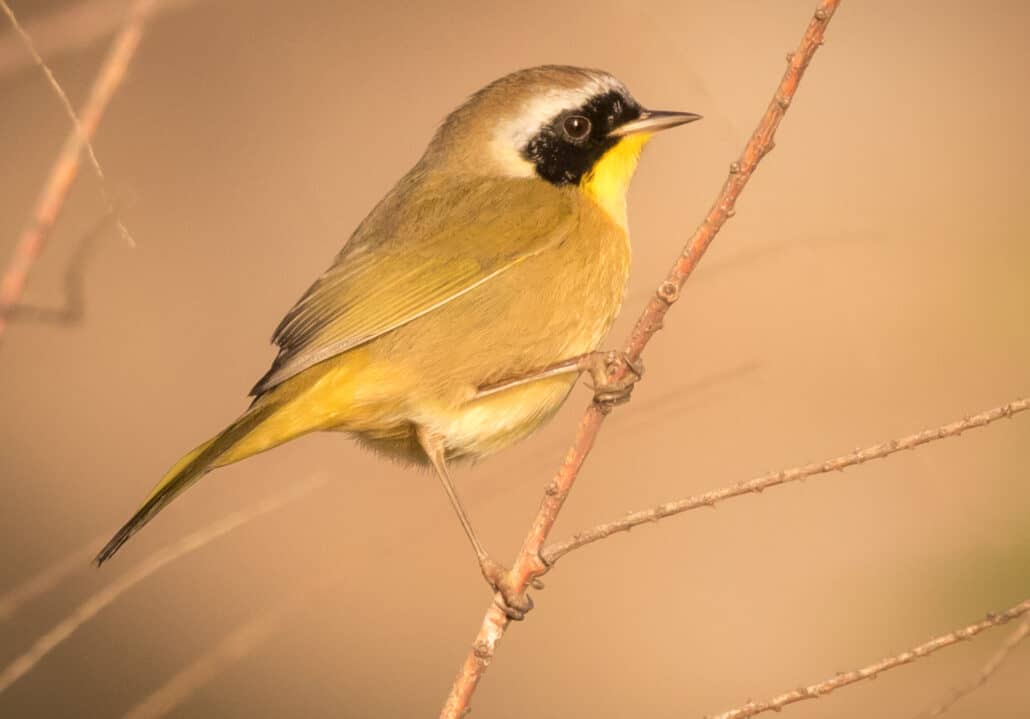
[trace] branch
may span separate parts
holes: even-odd
[[[840,688],[863,680],[876,678],[880,673],[915,661],[942,649],[973,637],[988,629],[1005,623],[1030,612],[1030,598],[999,614],[989,614],[984,620],[935,638],[909,650],[854,671],[842,673],[818,683],[795,689],[763,702],[749,702],[742,707],[722,713],[711,719],[741,719],[769,711],[780,711],[783,707],[800,701],[817,698]]]
[[[122,715],[122,719],[159,719],[173,714],[192,697],[234,666],[253,654],[286,627],[291,612],[305,608],[314,593],[339,583],[339,577],[329,574],[321,574],[298,590],[294,588],[287,598],[235,628],[166,680]],[[416,535],[408,531],[409,539]]]
[[[1019,625],[1006,639],[1001,646],[988,662],[984,665],[976,679],[964,687],[955,691],[948,700],[930,710],[923,716],[934,717],[942,715],[961,699],[984,685],[988,680],[1006,660],[1010,651],[1030,634],[1030,617],[1025,617]]]
[[[95,553],[95,547],[108,539],[108,532],[90,540],[52,565],[47,567],[0,596],[0,623],[9,620],[21,606],[51,591],[58,586],[60,582],[77,571],[86,569]]]
[[[795,93],[802,76],[817,48],[822,44],[825,28],[841,0],[821,0],[795,53],[788,56],[788,65],[768,107],[738,160],[731,165],[729,175],[708,214],[688,242],[638,320],[624,348],[627,358],[632,361],[638,359],[649,341],[662,325],[664,316],[677,299],[684,284],[723,225],[733,215],[736,201],[760,161],[773,147],[774,134]],[[610,408],[595,401],[586,411],[578,426],[575,438],[554,479],[547,485],[542,503],[508,577],[508,584],[517,592],[523,592],[530,583],[548,568],[539,554],[593,444]],[[497,644],[503,636],[509,620],[496,603],[492,603],[483,620],[475,641],[456,678],[440,715],[442,719],[456,719],[469,711],[471,698],[479,681],[492,660]],[[617,381],[626,375],[627,367],[624,361],[611,379]]]
[[[260,615],[232,631],[184,668],[168,679],[125,713],[122,719],[160,719],[171,714],[225,670],[237,662],[249,656],[283,628],[285,606]]]
[[[0,0],[0,5],[26,39],[32,52],[65,103],[75,126],[66,139],[35,206],[32,218],[20,237],[10,264],[0,281],[0,337],[6,327],[8,311],[18,302],[33,264],[42,251],[79,169],[82,149],[88,148],[110,99],[121,83],[140,40],[144,24],[157,0],[135,0],[118,35],[115,39],[96,78],[80,115],[76,116],[60,87],[20,27],[5,0]],[[102,170],[95,164],[96,171],[103,178]]]
[[[941,426],[871,446],[821,462],[813,463],[765,475],[724,488],[683,499],[665,503],[649,509],[633,512],[620,519],[602,524],[576,534],[568,540],[548,546],[541,552],[544,562],[551,565],[571,551],[621,532],[627,532],[635,527],[701,507],[712,507],[718,502],[737,496],[760,493],[768,488],[803,480],[811,476],[842,470],[847,467],[882,458],[932,442],[959,435],[964,431],[981,427],[1030,409],[1030,398],[1024,398]]]
[[[86,267],[97,245],[97,241],[117,220],[112,212],[103,216],[80,240],[67,265],[64,278],[64,296],[62,305],[58,307],[45,307],[20,303],[7,308],[6,313],[0,312],[0,316],[8,321],[46,323],[62,325],[74,325],[81,322],[85,314],[85,296],[84,283]]]
[[[106,190],[107,181],[106,176],[97,158],[93,145],[83,129],[81,122],[67,95],[55,76],[52,70],[39,53],[31,37],[25,30],[5,0],[0,0],[0,5],[34,61],[44,74],[49,84],[61,103],[73,127],[79,134],[81,142],[85,149],[93,169],[101,184],[101,189],[109,211],[113,212],[112,204]],[[119,221],[119,229],[130,242],[134,244],[126,228]]]
[[[39,54],[53,61],[62,55],[81,50],[110,35],[123,23],[128,0],[80,0],[27,19],[23,24],[27,34],[32,37]],[[0,34],[0,77],[17,72],[31,64],[31,59],[25,55],[21,40],[16,32]],[[153,17],[194,4],[198,0],[163,0],[154,7]]]

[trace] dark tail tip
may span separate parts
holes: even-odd
[[[256,428],[277,409],[277,405],[270,404],[248,411],[216,437],[194,449],[184,457],[164,477],[144,504],[117,532],[95,557],[95,564],[99,567],[114,555],[134,534],[140,530],[180,493],[211,469],[211,464],[229,448]]]
[[[153,498],[137,511],[129,521],[125,523],[100,551],[93,561],[98,568],[108,560],[138,531],[152,518],[160,508],[162,496],[159,496]]]
[[[98,568],[113,556],[130,537],[133,532],[130,526],[131,523],[122,527],[100,551],[94,559],[94,563]]]

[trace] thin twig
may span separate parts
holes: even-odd
[[[796,51],[788,57],[787,68],[766,111],[744,149],[740,159],[732,164],[729,175],[707,216],[688,242],[638,320],[624,348],[627,357],[632,361],[638,359],[649,340],[660,329],[664,316],[678,297],[685,282],[724,223],[733,215],[736,201],[760,161],[773,147],[774,134],[795,93],[801,78],[816,50],[822,44],[825,28],[841,0],[821,0]],[[553,480],[547,485],[542,503],[507,579],[507,584],[517,592],[524,592],[527,586],[547,569],[540,552],[587,456],[593,446],[609,407],[595,401],[586,411],[578,426],[574,440]],[[487,611],[476,638],[457,675],[441,712],[442,719],[457,719],[470,710],[471,697],[492,659],[509,621],[495,600]],[[624,362],[612,380],[622,379],[628,370]]]
[[[93,539],[64,557],[54,564],[44,569],[0,596],[0,621],[7,621],[24,604],[54,589],[62,580],[79,570],[86,570],[90,565],[90,561],[95,553],[95,547],[107,538],[106,534]]]
[[[57,80],[52,70],[38,52],[31,38],[24,29],[8,4],[6,0],[0,0],[0,5],[34,61],[41,70],[60,101],[73,126],[79,134],[88,155],[94,171],[102,183],[106,183],[106,177],[101,167],[89,138],[82,129],[81,122],[65,91]]]
[[[71,614],[38,639],[28,650],[0,671],[0,694],[35,667],[37,663],[84,624],[128,590],[167,564],[198,549],[239,527],[305,496],[327,483],[327,478],[320,477],[300,484],[248,508],[236,511],[156,552],[79,605]]]
[[[78,0],[68,3],[64,3],[48,12],[37,13],[22,22],[25,31],[31,37],[39,54],[52,62],[63,55],[85,49],[115,32],[122,23],[130,0]],[[17,72],[32,64],[31,58],[25,54],[22,41],[17,32],[0,33],[0,77]],[[199,0],[163,0],[154,8],[153,19],[194,4]]]
[[[989,661],[981,669],[976,679],[965,686],[955,691],[947,700],[920,716],[933,717],[942,715],[961,699],[983,686],[1005,661],[1012,649],[1027,637],[1030,632],[1030,618],[1025,617],[1016,629],[1009,635]]]
[[[842,687],[864,680],[876,678],[880,673],[915,661],[947,647],[972,638],[986,630],[1030,613],[1030,598],[999,614],[989,614],[984,620],[935,638],[909,650],[854,671],[841,673],[821,682],[789,691],[763,702],[749,702],[744,706],[719,714],[711,719],[741,719],[769,711],[780,711],[783,707],[800,701],[818,698]]]
[[[64,279],[64,298],[60,307],[45,307],[20,303],[8,308],[5,317],[8,321],[46,323],[65,325],[76,325],[84,319],[86,302],[84,289],[85,271],[88,263],[97,245],[97,241],[116,221],[114,214],[108,213],[97,222],[80,240],[67,264]]]
[[[114,213],[113,204],[107,191],[107,178],[100,164],[91,141],[83,128],[82,123],[63,88],[57,80],[52,70],[39,53],[31,37],[25,30],[11,9],[6,0],[0,0],[0,5],[34,61],[43,73],[52,89],[60,101],[89,158],[92,167],[99,181],[105,202],[109,211]],[[118,226],[120,231],[130,244],[135,244],[127,230],[119,219]],[[149,3],[155,0],[145,0]]]
[[[964,431],[981,427],[1030,409],[1030,398],[1022,398],[1001,406],[944,425],[878,444],[830,459],[768,474],[730,486],[687,498],[668,502],[649,509],[633,512],[618,520],[601,524],[576,534],[568,540],[550,545],[540,553],[549,566],[571,551],[621,532],[626,532],[640,525],[656,522],[667,517],[702,507],[712,507],[718,502],[742,495],[759,493],[768,488],[803,480],[814,475],[837,471],[939,440],[960,435]]]
[[[6,327],[8,311],[18,302],[33,264],[42,251],[80,166],[80,156],[84,147],[88,147],[111,98],[123,80],[128,66],[140,41],[146,19],[154,6],[156,0],[135,0],[103,63],[80,115],[76,117],[72,114],[75,126],[66,139],[41,193],[38,197],[31,220],[20,236],[10,263],[0,282],[0,337]],[[0,0],[0,4],[13,22],[18,23],[5,0]],[[44,62],[43,66],[49,78],[53,77]],[[98,164],[94,167],[102,175]]]
[[[125,713],[123,719],[160,719],[172,713],[196,693],[229,667],[250,655],[276,634],[283,627],[285,608],[281,607],[275,610],[265,612],[229,633],[187,666],[172,676]]]
[[[308,602],[314,593],[328,588],[335,591],[341,580],[335,573],[322,576],[299,589],[292,589],[289,597],[240,626],[168,679],[129,711],[122,719],[156,719],[172,714],[195,694],[238,663],[250,656],[275,635],[288,621],[287,612]],[[413,542],[419,542],[438,522],[438,518],[432,517],[427,520],[408,523],[400,530],[394,527],[386,530],[381,536],[370,535],[363,537],[367,546],[376,546],[376,555],[379,561],[389,564],[393,555],[400,549],[409,548]],[[512,485],[503,485],[491,498],[496,501],[513,492]]]
[[[332,574],[322,575],[298,589],[294,587],[289,595],[270,609],[266,609],[220,639],[212,646],[170,677],[126,712],[123,719],[158,719],[172,714],[198,692],[236,664],[252,655],[286,626],[291,612],[304,606],[316,593],[340,584],[340,577]],[[388,541],[376,545],[381,557],[383,546],[391,544],[398,546],[402,543]],[[421,535],[409,529],[404,535],[406,541]]]

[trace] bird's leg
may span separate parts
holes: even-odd
[[[417,433],[419,442],[426,453],[443,487],[476,554],[483,576],[491,587],[500,595],[498,605],[510,619],[521,621],[533,606],[532,599],[524,592],[515,592],[510,571],[503,565],[492,559],[483,546],[473,528],[467,513],[458,495],[448,472],[445,456],[445,448],[441,439],[420,428]]]
[[[483,385],[478,388],[474,399],[478,399],[498,393],[511,388],[531,383],[543,379],[567,374],[580,373],[588,369],[591,353],[587,353],[524,374]]]
[[[565,374],[588,372],[591,378],[595,401],[601,404],[611,405],[620,404],[628,401],[634,385],[643,375],[644,369],[641,359],[632,360],[624,352],[612,350],[591,352],[541,368],[516,377],[506,379],[479,387],[475,399],[485,397],[515,387],[527,384],[538,380]],[[621,379],[613,379],[623,364],[627,370]]]

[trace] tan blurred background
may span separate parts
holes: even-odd
[[[716,191],[765,104],[815,2],[733,2],[367,3],[200,1],[154,21],[97,135],[96,148],[138,246],[131,250],[113,232],[103,238],[87,273],[87,319],[75,328],[14,324],[0,345],[0,594],[116,529],[172,461],[246,407],[245,393],[271,360],[270,331],[374,203],[417,158],[439,120],[471,91],[513,69],[549,61],[601,67],[619,75],[645,105],[703,113],[705,121],[659,138],[645,154],[629,200],[636,255],[628,302],[612,340],[620,339]],[[1027,135],[1030,4],[890,1],[844,2],[778,136],[778,141],[646,357],[648,373],[629,407],[616,410],[561,519],[558,536],[625,512],[948,421],[1030,393],[1030,220]],[[725,710],[889,655],[1030,596],[1030,417],[1023,416],[916,452],[667,521],[568,556],[550,576],[530,619],[512,629],[474,701],[475,717],[690,717]],[[85,566],[0,625],[0,668],[79,604],[171,542],[311,476],[328,476],[329,485],[163,568],[101,612],[0,697],[2,717],[118,717],[240,630],[264,637],[175,708],[174,717],[435,716],[490,598],[436,479],[377,460],[341,436],[312,436],[207,477],[99,571]],[[476,523],[496,556],[513,556],[590,393],[581,387],[554,422],[529,441],[456,476]],[[69,125],[36,68],[0,73],[0,256],[6,261]],[[789,712],[796,717],[909,717],[972,676],[1009,631],[1004,630]],[[104,208],[97,181],[84,170],[26,292],[26,302],[59,304],[66,260]],[[1025,717],[1030,711],[1030,645],[1024,645],[986,687],[955,708],[954,717]],[[53,57],[53,68],[76,104],[82,102],[108,41]],[[9,0],[27,23],[69,4],[62,0]]]

